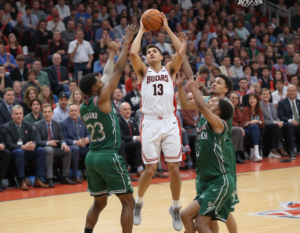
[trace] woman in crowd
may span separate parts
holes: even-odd
[[[233,41],[232,37],[230,37],[228,36],[228,32],[226,28],[227,27],[223,27],[221,31],[221,35],[218,37],[218,41],[221,46],[224,50],[227,50],[233,48]]]
[[[23,51],[22,46],[20,46],[18,41],[15,35],[16,34],[11,33],[10,35],[9,33],[8,40],[8,45],[5,46],[6,52],[9,53],[14,56],[15,59],[17,55],[23,55]]]
[[[284,82],[284,89],[283,87],[284,92],[287,92],[288,87],[289,83],[286,79],[282,72],[279,70],[277,70],[274,75],[274,82],[276,82],[276,80],[283,80]]]
[[[261,42],[261,47],[264,49],[268,48],[266,47],[269,46],[270,42],[270,38],[268,33],[264,33],[263,35],[262,33]]]
[[[75,89],[72,93],[68,103],[69,105],[74,103],[79,106],[83,103],[83,95],[80,89],[76,88],[78,89]]]
[[[269,45],[266,48],[265,59],[265,63],[270,69],[271,70],[274,64],[275,65],[277,63],[276,58],[276,54],[275,54],[273,46]]]
[[[193,41],[189,41],[187,45],[186,54],[189,58],[189,62],[193,69],[194,66],[194,70],[196,68],[197,56],[197,52],[195,48],[194,42]]]
[[[24,112],[24,116],[30,113],[31,112],[30,105],[31,100],[35,98],[38,98],[38,92],[36,88],[32,86],[30,87],[28,87],[26,91],[23,99],[23,103],[20,103],[20,104],[23,108]]]
[[[234,106],[234,111],[232,123],[232,140],[234,145],[236,157],[236,163],[244,164],[245,162],[240,158],[244,156],[243,139],[245,135],[242,122],[243,114],[241,111],[240,106],[240,99],[238,94],[234,91],[232,92],[231,92],[228,98],[232,103]]]
[[[219,43],[217,38],[212,38],[210,41],[210,48],[212,49],[214,56],[216,60],[215,60],[219,65],[222,63],[220,63],[223,59],[223,57],[227,54],[227,50],[224,50],[220,48]]]
[[[240,19],[239,18],[236,22],[236,26],[235,31],[239,39],[243,42],[245,42],[249,36],[250,34],[248,30],[244,27],[244,24],[242,20]]]
[[[48,0],[50,1],[44,1],[46,2],[46,6],[45,6],[44,10],[47,15],[51,15],[51,9],[52,9],[54,5],[54,1],[52,0]]]
[[[130,77],[131,67],[129,64],[126,64],[121,78],[119,82],[118,87],[121,88],[121,89],[123,93],[124,96],[126,94],[125,85],[126,79],[127,81]]]
[[[211,15],[208,15],[206,19],[208,24],[209,24],[210,28],[209,32],[212,33],[216,32],[215,31],[215,25],[213,23],[213,19]]]
[[[128,24],[131,23],[131,17],[127,10],[122,10],[120,17],[121,18],[122,17],[126,17],[127,18],[127,22]]]
[[[259,72],[261,73],[263,68],[266,67],[265,60],[265,55],[264,53],[260,53],[257,55],[258,71]],[[260,75],[259,77],[261,77]]]
[[[243,108],[243,126],[245,133],[245,139],[247,140],[251,140],[250,158],[254,161],[259,161],[263,160],[259,153],[260,128],[261,129],[265,128],[264,127],[264,119],[262,110],[261,110],[258,97],[253,93],[249,95],[249,100],[248,98],[247,106]]]
[[[251,75],[257,77],[257,78],[262,76],[262,74],[260,70],[259,69],[258,61],[255,59],[253,59],[250,63],[252,70],[252,71]]]
[[[138,0],[133,0],[132,2],[132,6],[129,11],[131,17],[136,16],[134,17],[140,18],[142,14],[142,12],[140,8],[138,6],[138,2],[139,4]]]
[[[252,84],[258,82],[258,81],[257,77],[251,75],[252,73],[252,67],[250,65],[247,65],[243,66],[243,71],[245,76],[248,80],[248,87]]]
[[[181,23],[180,23],[183,30],[187,30],[187,24],[188,20],[186,16],[185,15],[181,15],[180,20],[181,18]]]
[[[233,23],[232,22],[228,22],[227,25],[228,36],[233,39],[232,40],[233,42],[236,37],[237,39],[237,36],[234,30],[233,31],[234,26],[233,28]]]
[[[56,107],[54,100],[54,97],[52,92],[49,86],[45,85],[44,85],[41,90],[40,94],[39,95],[39,99],[41,100],[42,104],[47,104],[45,103],[52,105],[53,109],[57,108]]]
[[[61,35],[60,31],[56,30],[55,30],[53,34],[53,39],[49,44],[47,62],[48,62],[48,66],[52,65],[52,57],[54,53],[59,53],[61,56],[62,60],[61,65],[65,67],[68,67],[68,61],[67,48],[64,41],[61,39]]]
[[[206,42],[201,40],[198,42],[198,56],[200,59],[201,61],[204,57],[206,52]]]
[[[239,54],[242,61],[242,66],[244,66],[250,63],[250,61],[249,56],[247,51],[243,46],[240,50],[240,54]]]
[[[128,78],[125,82],[125,87],[126,93],[128,93],[132,91],[133,90],[132,81],[133,83],[132,79],[137,77],[137,76],[135,72],[132,68],[130,72],[130,78]]]
[[[264,135],[268,136],[270,141],[270,146],[271,150],[269,155],[267,156],[270,158],[279,158],[282,156],[288,156],[288,154],[284,151],[283,146],[283,138],[280,126],[282,127],[284,123],[280,121],[277,115],[275,116],[273,112],[269,110],[270,106],[269,99],[270,101],[271,95],[270,90],[266,88],[263,88],[261,93],[261,97],[262,101],[260,103],[260,107],[265,109],[267,111],[263,111],[265,122]],[[273,107],[276,109],[275,105],[273,103]],[[270,113],[272,113],[272,118],[270,117]],[[280,154],[276,151],[279,150]]]

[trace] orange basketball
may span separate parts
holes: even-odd
[[[147,31],[155,31],[161,28],[163,23],[162,19],[160,17],[161,13],[157,10],[153,9],[148,9],[142,16],[142,21],[144,26]]]

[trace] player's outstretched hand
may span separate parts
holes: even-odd
[[[165,14],[161,12],[160,18],[162,19],[163,23],[162,24],[163,28],[167,30],[169,28],[168,23],[168,21],[165,15],[163,15]]]
[[[184,32],[181,32],[177,33],[177,36],[180,42],[183,43],[184,41],[187,42],[187,38],[185,33]]]
[[[176,85],[178,86],[182,86],[185,80],[181,77],[180,76],[179,72],[177,72],[176,77]]]
[[[198,85],[196,81],[195,81],[193,76],[191,76],[191,78],[187,80],[186,86],[187,84],[190,89],[196,88],[197,90]]]
[[[117,52],[118,48],[118,46],[117,42],[110,40],[112,39],[108,36],[107,36],[103,38],[104,40],[104,44],[107,46],[110,51],[112,51]]]
[[[148,29],[147,31],[145,27],[144,26],[144,25],[142,21],[142,17],[141,16],[140,22],[140,26],[139,30],[140,30],[144,33],[148,32]]]
[[[137,32],[138,31],[136,26],[132,24],[130,26],[129,24],[126,30],[126,34],[124,38],[123,39],[124,43],[130,43],[133,39],[134,36]]]

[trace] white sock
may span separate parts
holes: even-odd
[[[136,203],[141,204],[143,201],[143,197],[139,197],[138,194],[136,198]]]
[[[140,165],[139,167],[138,165],[137,171],[139,172],[143,170],[144,170],[142,165]]]
[[[254,145],[254,151],[256,152],[257,151],[258,153],[259,149],[259,146],[258,145]]]
[[[172,209],[179,208],[180,206],[179,207],[180,201],[181,200],[172,200]]]

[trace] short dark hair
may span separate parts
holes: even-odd
[[[240,82],[244,80],[246,80],[248,83],[248,79],[245,77],[243,77],[239,79],[239,83]]]
[[[228,87],[228,91],[224,94],[227,95],[231,92],[233,88],[233,84],[231,79],[227,76],[223,74],[221,74],[221,73],[217,75],[217,78],[221,78],[225,81],[225,85],[227,89]]]
[[[14,91],[12,88],[8,87],[4,89],[3,94],[4,95],[9,91],[15,92]]]
[[[148,49],[152,48],[156,48],[160,53],[162,56],[162,53],[160,49],[154,44],[150,44],[146,47],[146,51],[147,53]]]
[[[98,9],[94,9],[92,12],[92,14],[99,13],[101,11]],[[102,7],[104,7],[103,5]]]
[[[5,46],[5,42],[2,40],[0,40],[0,45],[1,45]]]
[[[232,118],[233,114],[233,107],[230,103],[230,102],[225,100],[221,98],[219,98],[219,109],[221,113],[220,114],[220,118],[224,120],[230,120],[228,119]]]
[[[275,80],[275,86],[278,82],[282,82],[280,83],[284,84],[284,80],[282,79],[277,79],[279,80]]]
[[[296,74],[294,74],[290,76],[290,81],[293,77],[297,77],[298,80],[298,75]]]
[[[44,109],[45,108],[50,107],[53,112],[53,106],[51,104],[47,103],[45,104],[43,104],[42,107],[42,113]]]
[[[203,67],[199,70],[199,74],[207,73],[208,75],[210,73],[209,69],[207,67]]]
[[[269,67],[266,66],[262,68],[262,70],[263,72],[266,68],[269,72],[270,71]]]
[[[76,11],[76,7],[71,5],[70,7],[70,11]]]
[[[36,98],[35,98],[31,100],[29,104],[30,109],[35,101],[39,103],[41,107],[42,105],[42,103],[40,99]]]
[[[227,55],[223,57],[223,61],[226,59],[224,58],[229,58],[231,60],[230,56]]]
[[[88,95],[90,95],[92,92],[92,88],[96,83],[97,81],[95,77],[98,76],[99,73],[90,73],[92,74],[88,74],[84,76],[83,76],[79,83],[79,87],[83,94]]]
[[[210,71],[214,72],[212,71],[217,70],[221,73],[219,68],[217,67],[215,67]]]
[[[237,41],[240,41],[241,43],[241,39],[237,38],[233,40],[233,43]],[[231,21],[231,23],[232,23],[232,22]]]
[[[36,71],[33,69],[29,69],[27,72],[28,77],[30,73],[31,75],[32,73],[36,75],[37,75]]]
[[[78,84],[76,80],[72,80],[69,82],[69,86],[71,83],[76,83],[77,87],[78,85]]]
[[[235,55],[233,59],[234,61],[235,58],[239,58],[241,60],[240,56],[236,55]]]
[[[31,11],[32,9],[33,8],[29,5],[26,5],[25,10],[25,11],[30,9]]]
[[[250,68],[252,73],[253,70],[252,67],[248,64],[243,67],[243,72],[244,72],[246,68]]]

